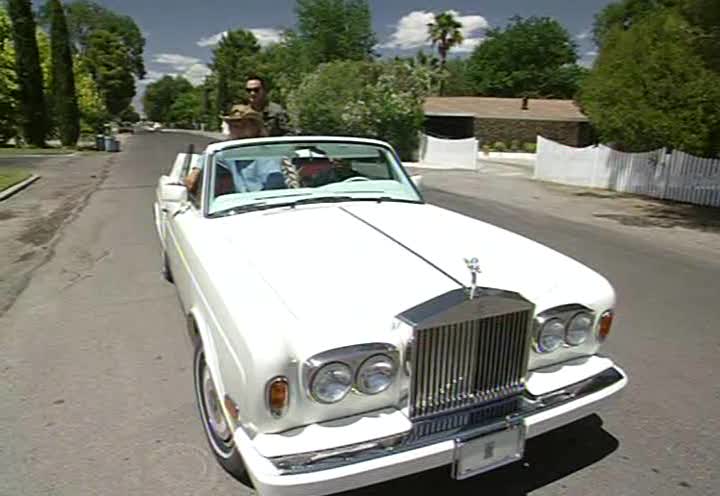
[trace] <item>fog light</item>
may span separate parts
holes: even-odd
[[[610,333],[613,320],[614,314],[612,310],[608,310],[602,314],[599,324],[598,332],[598,336],[600,341],[604,341]]]
[[[283,415],[288,407],[289,399],[289,388],[287,379],[284,377],[277,377],[268,382],[267,397],[268,407],[271,413],[275,417],[279,417]]]

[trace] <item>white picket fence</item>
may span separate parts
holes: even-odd
[[[539,136],[537,140],[537,157],[534,177],[541,180],[579,186],[600,188],[702,205],[720,207],[720,159],[704,159],[677,150],[670,153],[663,149],[642,153],[623,153],[603,145],[578,148],[563,145]]]
[[[457,139],[443,139],[421,134],[421,139],[419,155],[419,159],[423,166],[428,168],[451,169],[462,169],[477,170],[478,142],[477,138]]]

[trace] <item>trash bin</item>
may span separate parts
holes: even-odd
[[[112,136],[105,136],[105,150],[109,152],[117,152],[119,149],[119,143],[117,139],[116,139]]]
[[[95,140],[96,149],[99,151],[103,151],[105,150],[105,146],[104,135],[100,134],[97,134]]]

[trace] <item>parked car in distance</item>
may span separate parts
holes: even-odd
[[[392,147],[385,142],[360,138],[297,136],[226,141],[209,145],[202,153],[180,154],[159,183],[153,212],[162,247],[163,273],[176,285],[194,352],[194,381],[199,414],[211,450],[219,463],[238,480],[253,485],[260,495],[319,495],[339,492],[447,465],[451,478],[464,479],[522,459],[526,440],[591,414],[627,384],[626,373],[601,351],[613,321],[616,294],[608,281],[590,268],[539,243],[484,222],[424,202],[420,177],[410,177]],[[193,166],[202,170],[199,188],[189,193],[183,180]]]

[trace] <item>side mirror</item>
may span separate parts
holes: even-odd
[[[409,177],[414,184],[418,190],[422,191],[423,187],[423,176],[421,175],[417,175]]]
[[[188,197],[188,192],[186,186],[175,183],[161,183],[160,195],[162,202],[174,202],[178,203],[182,202],[187,201]]]

